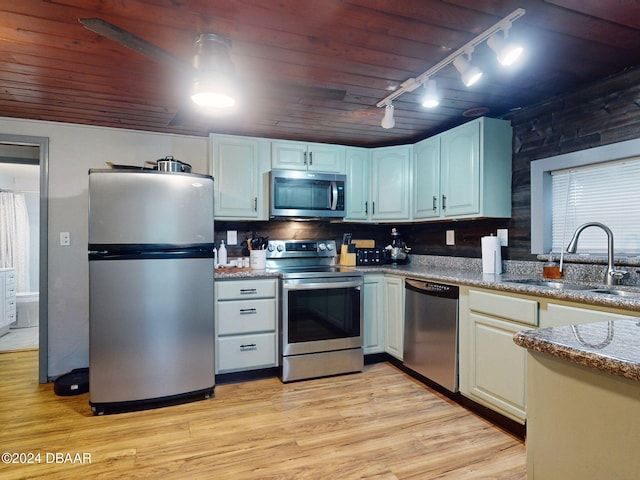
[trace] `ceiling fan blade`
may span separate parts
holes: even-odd
[[[99,18],[80,18],[79,21],[85,28],[137,52],[158,62],[178,69],[192,68],[192,65],[186,63],[182,60],[159,47],[119,27]]]

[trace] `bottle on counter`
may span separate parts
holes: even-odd
[[[218,263],[221,265],[226,265],[227,263],[227,252],[224,240],[222,240],[221,243],[220,247],[218,251]]]

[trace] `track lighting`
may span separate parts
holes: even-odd
[[[462,81],[466,87],[469,87],[476,83],[482,76],[484,74],[476,67],[471,65],[468,60],[461,56],[459,56],[453,60],[453,66],[457,69],[461,76]]]
[[[394,124],[393,115],[393,107],[391,102],[404,93],[412,92],[423,84],[425,88],[425,95],[423,99],[423,106],[430,108],[438,105],[439,101],[438,94],[432,94],[431,89],[435,90],[435,80],[430,78],[444,68],[451,64],[457,69],[464,84],[468,87],[477,82],[482,75],[481,71],[469,63],[475,47],[486,41],[488,46],[496,53],[499,62],[504,65],[512,65],[523,51],[522,47],[513,43],[506,43],[507,31],[511,28],[512,22],[526,14],[525,9],[519,8],[483,32],[422,74],[414,78],[407,79],[393,92],[376,104],[378,108],[386,107],[382,123],[382,128],[393,128]],[[497,34],[502,31],[502,37]]]
[[[234,72],[229,53],[230,45],[227,39],[215,34],[201,34],[196,41],[196,54],[193,61],[193,65],[196,71],[196,75],[193,81],[192,101],[200,106],[218,108],[227,108],[235,106],[235,91]]]
[[[505,42],[506,36],[506,30],[504,38],[500,38],[497,33],[493,35],[487,40],[487,44],[496,54],[499,63],[505,66],[509,66],[515,63],[522,53],[523,49],[520,45],[510,42],[509,43]]]
[[[423,107],[428,108],[434,108],[438,106],[440,101],[439,94],[438,95],[436,80],[428,79],[424,84],[425,89],[425,93],[422,102]]]
[[[393,128],[395,126],[394,111],[394,106],[390,103],[385,106],[385,112],[381,124],[382,128],[389,129]]]

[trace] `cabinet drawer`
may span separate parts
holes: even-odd
[[[5,273],[5,284],[7,287],[11,286],[15,286],[16,282],[16,274],[14,270],[12,270]]]
[[[247,335],[218,338],[217,344],[218,350],[218,371],[245,370],[272,366],[276,366],[276,337],[275,333],[262,333],[264,334]]]
[[[538,302],[532,300],[517,298],[472,290],[469,290],[469,308],[474,311],[508,319],[514,321],[534,326],[538,326]]]
[[[5,292],[5,297],[7,300],[12,299],[15,301],[16,295],[16,288],[15,284],[11,285],[7,285]]]
[[[261,280],[222,281],[215,282],[216,296],[217,300],[231,300],[251,298],[272,298],[276,297],[277,279],[263,279]]]
[[[259,299],[248,301],[229,301],[217,303],[218,323],[218,335],[242,334],[246,333],[266,331],[275,331],[276,327],[276,303],[275,299]]]

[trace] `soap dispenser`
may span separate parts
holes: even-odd
[[[218,263],[221,265],[226,265],[227,263],[227,252],[224,240],[222,240],[221,243],[220,247],[218,251]]]

